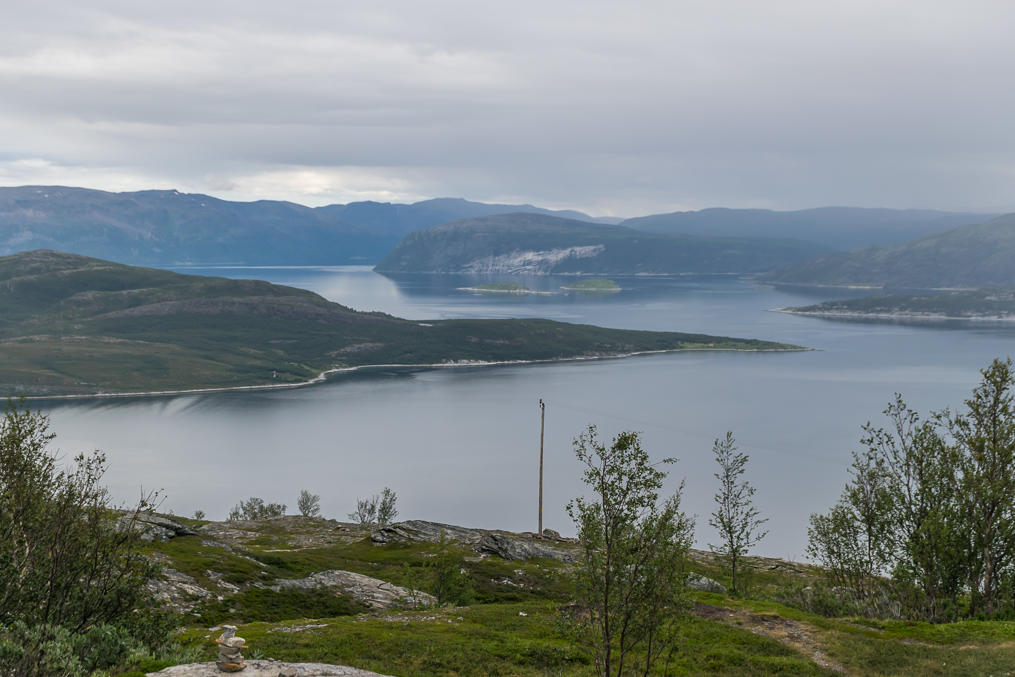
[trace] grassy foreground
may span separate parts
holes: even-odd
[[[335,591],[275,592],[265,587],[280,579],[298,579],[319,571],[338,569],[357,572],[399,585],[427,587],[427,563],[441,554],[440,546],[428,543],[376,545],[369,540],[370,529],[326,520],[291,517],[257,522],[187,522],[200,533],[148,545],[148,554],[212,595],[204,598],[175,597],[186,607],[180,639],[204,660],[213,660],[214,627],[226,622],[236,623],[250,647],[247,657],[342,664],[392,675],[592,675],[590,656],[565,635],[560,609],[569,603],[568,565],[549,559],[508,561],[494,555],[482,556],[464,546],[445,546],[456,567],[465,570],[471,589],[467,604],[443,607],[374,609]],[[941,625],[820,616],[772,601],[784,590],[811,583],[821,573],[813,567],[769,559],[753,558],[751,599],[733,599],[718,593],[692,592],[693,608],[683,624],[677,649],[653,674],[694,675],[1005,675],[1015,667],[1015,622],[966,622]],[[722,573],[708,554],[695,552],[689,566],[693,571],[723,581]],[[167,663],[136,665],[151,671]]]

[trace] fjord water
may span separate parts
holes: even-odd
[[[621,292],[591,294],[562,292],[574,277],[484,278],[428,275],[385,277],[364,267],[186,269],[194,273],[259,279],[306,288],[359,310],[377,310],[418,320],[466,317],[540,317],[614,327],[682,331],[766,339],[812,347],[815,351],[786,353],[680,353],[609,360],[431,370],[383,369],[339,376],[322,385],[299,389],[69,402],[42,402],[64,454],[98,448],[109,456],[108,484],[116,498],[129,501],[143,490],[164,489],[164,509],[187,515],[198,509],[220,520],[237,501],[252,495],[294,506],[302,487],[321,495],[324,515],[343,519],[357,499],[389,486],[398,492],[400,516],[482,527],[535,530],[540,397],[547,402],[544,526],[574,533],[563,506],[583,490],[571,440],[593,422],[605,438],[623,430],[639,430],[652,457],[675,456],[669,490],[685,479],[684,508],[698,516],[696,535],[700,547],[716,540],[707,524],[715,488],[711,441],[731,429],[751,459],[748,470],[762,515],[769,517],[770,534],[757,549],[759,553],[800,559],[804,554],[808,514],[829,508],[840,492],[864,421],[882,421],[880,412],[895,391],[920,411],[960,406],[992,358],[1011,354],[1015,327],[1002,323],[858,323],[792,316],[767,310],[860,293],[824,290],[814,293],[770,289],[733,277],[615,277]],[[493,281],[518,281],[553,295],[469,293],[458,288]]]

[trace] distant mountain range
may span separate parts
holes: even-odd
[[[596,218],[577,211],[554,211],[530,205],[487,204],[446,197],[409,204],[362,202],[313,208],[281,201],[231,202],[204,195],[161,190],[118,193],[54,186],[0,187],[0,256],[43,247],[137,264],[156,265],[186,264],[319,265],[379,262],[410,232],[455,220],[514,213],[542,214],[601,225],[618,224],[655,234],[708,238],[717,237],[788,240],[810,242],[814,253],[836,251],[856,246],[892,243],[958,225],[987,220],[983,215],[915,210],[828,208],[789,212],[758,210],[711,209],[641,217],[632,219]],[[528,243],[518,242],[520,249],[531,249]]]
[[[831,250],[847,250],[865,246],[875,246],[899,243],[935,232],[959,226],[984,222],[998,215],[909,209],[905,210],[841,207],[825,207],[796,211],[776,211],[756,209],[735,209],[717,208],[638,217],[622,221],[622,225],[650,232],[710,236],[745,237],[770,237],[803,240],[822,245]]]
[[[157,265],[188,263],[298,264],[313,265],[374,263],[384,257],[410,231],[455,219],[509,212],[543,213],[590,221],[594,218],[577,211],[556,212],[529,205],[499,205],[444,198],[409,204],[362,202],[313,208],[280,201],[231,202],[204,195],[158,190],[117,193],[78,188],[29,186],[0,189],[0,256],[43,247],[130,263]]]
[[[27,394],[78,394],[294,384],[311,380],[327,369],[371,365],[427,365],[484,361],[528,361],[615,356],[638,352],[694,349],[769,350],[795,347],[763,341],[671,332],[632,331],[571,324],[538,319],[411,321],[376,312],[359,312],[305,290],[258,281],[187,275],[157,269],[128,266],[87,257],[41,250],[0,258],[0,397]]]
[[[808,242],[767,238],[726,238],[648,233],[623,226],[602,225],[539,214],[515,213],[458,220],[410,233],[374,270],[382,272],[573,274],[626,274],[745,273],[762,271],[794,261],[810,258],[822,253],[823,247]]]
[[[946,289],[1015,286],[1015,214],[1008,214],[981,224],[960,227],[926,236],[903,244],[884,247],[869,247],[791,265],[764,275],[762,279],[770,283],[812,286],[867,286],[877,288],[910,289]]]

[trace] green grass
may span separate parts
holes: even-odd
[[[592,658],[561,632],[555,604],[543,601],[515,604],[490,604],[440,610],[374,614],[353,618],[302,619],[284,625],[327,623],[326,627],[291,633],[272,631],[280,625],[260,623],[242,625],[238,633],[265,656],[290,661],[313,660],[349,665],[392,675],[590,675]],[[829,675],[804,657],[770,639],[717,623],[690,618],[681,627],[677,651],[667,665],[661,663],[653,674]],[[211,636],[198,628],[187,632],[187,640],[205,647],[205,655],[211,658]]]
[[[211,571],[242,587],[241,593],[202,605],[183,636],[188,646],[202,650],[205,659],[212,659],[212,635],[206,627],[234,621],[256,654],[283,660],[345,664],[393,675],[585,675],[591,673],[590,657],[564,634],[556,608],[573,599],[566,565],[548,560],[513,562],[494,557],[479,558],[465,547],[449,546],[456,565],[465,569],[471,582],[474,605],[454,608],[368,612],[345,597],[323,592],[288,591],[277,593],[253,585],[266,585],[278,578],[298,578],[327,568],[354,571],[397,584],[427,588],[427,563],[440,547],[434,544],[373,544],[355,529],[340,529],[328,521],[289,519],[243,524],[250,537],[228,549],[201,542],[205,537],[180,537],[146,547],[211,590],[216,590]],[[753,558],[752,599],[732,599],[716,593],[690,593],[694,602],[728,609],[735,615],[723,621],[690,616],[681,622],[676,653],[653,674],[698,675],[833,675],[813,662],[811,654],[755,632],[767,619],[799,624],[829,660],[858,675],[1004,675],[1015,663],[1015,623],[978,621],[944,624],[824,617],[773,600],[781,590],[813,581],[819,572],[808,566],[773,568],[777,561]],[[704,554],[693,561],[690,569],[728,583],[720,566]],[[281,626],[324,622],[325,627],[290,633],[271,631]],[[309,537],[324,539],[335,533],[347,534],[342,541],[299,547]]]
[[[252,588],[220,601],[216,601],[205,606],[196,622],[209,625],[227,622],[277,621],[302,617],[328,617],[354,615],[367,611],[368,607],[344,595],[330,594],[316,590],[312,591],[291,589],[277,591],[259,588]]]

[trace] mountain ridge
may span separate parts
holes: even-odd
[[[858,247],[893,244],[957,226],[983,222],[998,215],[916,209],[864,208],[830,206],[808,209],[784,211],[760,209],[735,209],[719,207],[630,218],[622,221],[623,225],[648,232],[722,236],[755,237],[761,235],[811,241],[838,250],[850,250]]]
[[[375,267],[378,272],[455,273],[465,272],[545,274],[635,274],[738,273],[757,272],[827,251],[807,242],[766,238],[723,238],[648,233],[620,225],[593,224],[546,215],[516,213],[456,220],[409,233],[390,254]]]
[[[594,217],[575,210],[553,210],[531,205],[488,204],[457,198],[436,198],[408,204],[367,201],[311,207],[288,201],[268,200],[237,202],[198,193],[186,193],[170,189],[112,192],[77,187],[32,185],[0,188],[0,256],[43,247],[139,265],[326,265],[376,263],[389,254],[407,233],[453,220],[519,212],[542,214],[604,225],[621,225],[648,233],[809,241],[828,251],[893,242],[966,222],[985,220],[987,216],[947,212],[832,207],[785,212],[720,208],[630,218]]]
[[[438,198],[411,204],[366,202],[310,207],[291,202],[268,200],[235,202],[197,193],[184,193],[174,190],[148,190],[118,193],[63,186],[0,187],[0,256],[31,249],[53,249],[135,264],[164,265],[187,263],[217,263],[328,265],[379,261],[409,231],[462,217],[511,211],[556,212],[529,205],[503,205],[479,203],[457,198]],[[567,209],[561,214],[592,220],[590,216]]]
[[[1015,285],[1015,213],[997,217],[985,223],[959,227],[925,236],[902,244],[883,247],[867,247],[788,266],[761,276],[762,281],[774,284],[809,286],[856,286],[897,289],[964,289]]]

